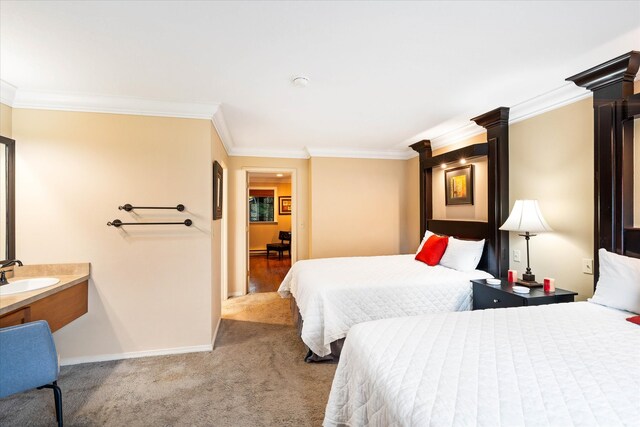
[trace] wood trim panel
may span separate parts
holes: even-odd
[[[471,119],[479,125],[486,128],[489,141],[483,144],[476,144],[434,157],[432,155],[431,142],[427,140],[419,141],[409,146],[420,155],[420,240],[428,227],[433,232],[469,238],[486,239],[485,251],[479,267],[497,277],[506,276],[508,268],[509,240],[508,232],[503,232],[498,229],[507,218],[509,213],[509,154],[508,150],[509,138],[508,130],[509,108],[501,107]],[[488,215],[489,221],[485,223],[472,221],[437,221],[432,218],[433,207],[432,192],[432,167],[450,159],[457,160],[464,152],[467,157],[476,157],[487,154],[488,162]],[[468,227],[481,227],[480,231]]]
[[[472,119],[477,124],[484,127],[487,131],[488,147],[488,228],[489,235],[487,241],[488,247],[488,267],[487,271],[497,277],[506,277],[509,266],[509,233],[498,229],[509,216],[509,129],[508,125],[509,115],[509,107],[500,107]]]
[[[624,233],[625,243],[625,255],[637,258],[640,258],[640,228],[626,228]]]
[[[425,159],[422,165],[423,168],[431,168],[439,166],[443,163],[449,163],[458,161],[463,158],[468,160],[488,155],[488,143],[480,143],[464,147],[433,157]]]
[[[15,326],[26,323],[30,321],[30,311],[29,307],[24,307],[9,313],[8,313],[0,317],[0,328]]]
[[[598,250],[603,247],[608,251],[625,254],[625,228],[633,226],[633,122],[631,118],[637,107],[638,98],[633,96],[633,83],[640,66],[640,52],[632,51],[565,79],[593,92],[594,122],[594,289],[599,276]]]
[[[47,321],[52,332],[56,331],[84,314],[88,312],[88,281],[86,280],[42,299],[38,300],[27,306],[6,314],[0,317],[0,327],[12,326],[38,320],[43,320]]]
[[[30,305],[31,313],[31,317],[30,321],[41,320],[46,320],[49,324],[51,331],[54,332],[79,317],[88,312],[88,281],[85,281],[50,296],[37,301]]]

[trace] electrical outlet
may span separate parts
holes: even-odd
[[[520,250],[513,250],[513,261],[516,262],[520,262],[521,260],[521,255]]]
[[[582,272],[585,274],[593,275],[593,259],[583,259],[582,262]]]

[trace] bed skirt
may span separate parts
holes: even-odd
[[[344,344],[345,338],[343,338],[330,343],[331,353],[325,356],[319,356],[307,347],[308,351],[304,360],[308,363],[318,363],[322,362],[337,363]],[[300,314],[299,309],[293,296],[290,296],[290,306],[294,324],[297,328],[298,335],[301,336],[303,324],[303,320]]]

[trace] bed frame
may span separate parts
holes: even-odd
[[[634,94],[634,80],[640,66],[640,52],[632,51],[565,79],[593,92],[594,122],[594,288],[599,276],[598,260],[598,248],[604,248],[609,251],[640,258],[640,228],[633,228],[634,190],[634,120],[640,117],[640,94]]]
[[[468,146],[433,157],[430,140],[425,140],[412,144],[411,148],[419,153],[420,169],[420,240],[427,229],[433,232],[468,239],[486,239],[486,245],[478,268],[484,270],[497,277],[506,277],[508,268],[509,240],[509,233],[498,229],[509,216],[509,135],[508,130],[509,108],[501,107],[471,119],[487,130],[487,142]],[[432,169],[444,163],[455,162],[462,158],[470,160],[484,156],[488,158],[488,221],[445,220],[433,219]]]

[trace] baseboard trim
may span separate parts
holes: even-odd
[[[92,363],[119,360],[148,357],[169,355],[199,352],[212,351],[214,345],[210,344],[204,345],[179,347],[164,349],[142,351],[100,355],[66,358],[62,358],[60,364],[61,366],[65,366],[86,363]]]
[[[212,338],[211,346],[213,350],[215,347],[215,342],[217,338],[217,336],[221,323],[222,318],[220,317],[215,328]]]
[[[246,295],[246,293],[242,292],[233,292],[228,294],[228,297],[237,297]]]

